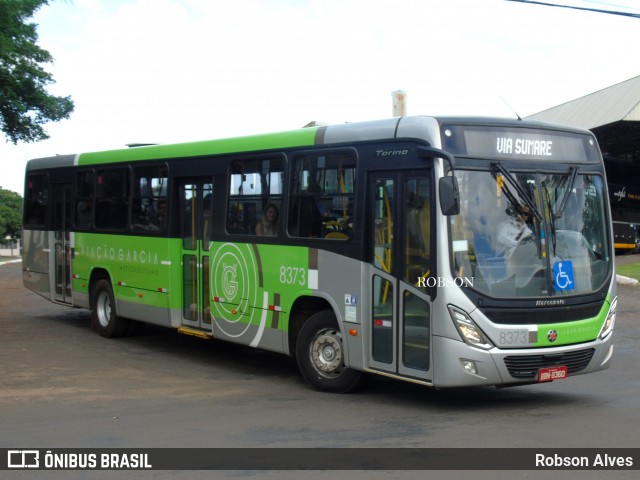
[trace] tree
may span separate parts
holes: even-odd
[[[74,104],[70,97],[59,97],[51,95],[45,90],[48,85],[55,83],[52,76],[42,68],[41,64],[50,63],[54,60],[48,52],[37,45],[38,36],[35,23],[26,23],[42,5],[47,5],[49,0],[0,0],[0,129],[12,143],[16,144],[20,141],[33,142],[49,138],[42,125],[50,121],[58,121],[68,118],[74,109]]]
[[[0,243],[8,236],[13,240],[21,238],[22,222],[22,198],[18,193],[0,188]]]

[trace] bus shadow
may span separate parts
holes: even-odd
[[[468,409],[489,411],[498,410],[504,411],[508,407],[519,408],[530,406],[539,406],[543,404],[547,406],[577,404],[584,402],[584,395],[573,392],[561,391],[557,389],[549,391],[549,385],[528,385],[509,387],[486,386],[439,389],[376,376],[372,375],[363,391],[367,395],[375,397],[383,402],[395,405],[399,404],[409,407],[451,410],[456,409],[464,410]]]
[[[85,310],[75,310],[45,316],[48,323],[56,323],[48,330],[52,331],[73,329],[75,335],[79,334],[88,337],[82,341],[97,349],[110,349],[114,348],[135,357],[155,356],[154,361],[178,362],[176,367],[187,371],[220,370],[241,376],[272,376],[286,378],[298,378],[298,371],[294,361],[285,355],[265,351],[238,344],[212,339],[206,340],[179,333],[174,329],[136,322],[131,334],[120,338],[102,338],[91,325],[90,313]],[[171,358],[158,359],[159,353]]]
[[[223,376],[232,379],[256,379],[275,380],[308,392],[310,388],[300,376],[294,359],[284,355],[217,340],[205,340],[180,334],[176,330],[150,325],[140,325],[134,335],[115,339],[106,339],[99,336],[91,326],[89,311],[84,310],[75,310],[38,317],[49,323],[50,331],[61,330],[60,335],[68,335],[71,328],[74,335],[83,336],[83,342],[97,349],[116,349],[138,358],[149,357],[154,363],[158,362],[158,354],[165,356],[160,361],[170,364],[183,371],[206,372],[215,377]],[[467,409],[490,411],[533,406],[578,405],[589,400],[584,399],[584,394],[560,390],[550,385],[532,385],[507,388],[485,387],[467,387],[440,390],[420,385],[368,374],[366,383],[355,392],[348,394],[350,401],[379,403],[409,408],[438,410]],[[318,391],[317,395],[328,395]]]

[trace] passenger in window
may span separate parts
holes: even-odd
[[[155,231],[159,231],[163,230],[165,225],[167,213],[167,205],[166,200],[160,199],[157,203],[157,212],[155,216],[151,220],[149,224],[149,230]]]
[[[255,231],[257,235],[264,236],[277,236],[279,232],[279,211],[275,204],[270,203],[265,207],[261,220],[257,223]]]

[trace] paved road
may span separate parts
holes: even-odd
[[[57,447],[405,447],[640,447],[640,289],[621,285],[616,335],[617,341],[614,365],[607,371],[550,384],[506,389],[482,388],[436,391],[405,383],[375,377],[362,392],[346,395],[322,394],[309,389],[301,379],[294,364],[286,357],[217,342],[207,342],[163,329],[150,329],[143,335],[115,340],[103,339],[90,329],[88,312],[53,305],[21,287],[19,264],[0,266],[0,448]],[[324,478],[374,479],[391,478],[603,478],[603,472],[547,472],[521,472],[522,477],[509,472],[328,472],[182,472],[181,478],[267,478],[271,479]],[[71,472],[20,472],[4,478],[175,478],[172,472],[156,471],[134,476],[123,472],[85,472],[76,476]],[[606,478],[636,478],[631,472],[606,472]]]

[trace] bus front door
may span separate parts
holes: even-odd
[[[193,178],[179,180],[180,194],[180,218],[182,245],[182,321],[184,326],[210,331],[211,326],[209,286],[209,245],[210,241],[213,185],[211,181]]]
[[[431,274],[432,250],[431,232],[432,228],[431,213],[433,186],[431,170],[383,172],[373,174],[367,179],[370,191],[368,199],[373,211],[368,215],[371,243],[370,280],[371,317],[369,321],[369,365],[371,369],[430,382],[432,378],[431,340],[431,297],[425,281]]]
[[[71,285],[71,251],[70,232],[72,200],[72,184],[62,183],[53,184],[53,247],[53,260],[55,273],[52,280],[54,284],[51,290],[54,294],[54,300],[58,302],[70,304],[72,300]]]

